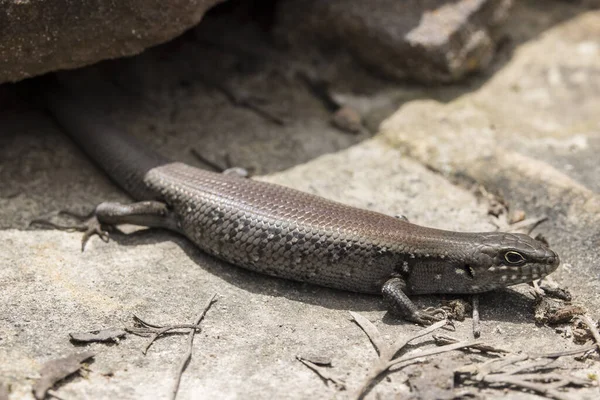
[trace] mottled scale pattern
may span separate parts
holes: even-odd
[[[554,271],[559,265],[559,256],[543,244],[526,235],[496,232],[480,233],[463,233],[426,228],[383,214],[355,208],[282,186],[203,170],[168,160],[127,135],[100,113],[94,103],[86,104],[86,96],[74,96],[59,85],[51,84],[43,95],[56,120],[104,171],[136,200],[159,200],[172,209],[161,223],[150,222],[149,226],[163,226],[180,231],[203,250],[229,262],[264,274],[359,292],[380,293],[384,283],[392,276],[405,285],[401,290],[410,293],[476,293],[536,279]],[[518,265],[511,265],[506,255],[516,251],[525,259]],[[111,204],[111,210],[123,210],[119,205]],[[120,223],[139,219],[125,218]],[[107,102],[112,95],[104,95]]]
[[[383,284],[392,274],[404,255],[411,250],[401,238],[406,227],[410,224],[389,216],[348,206],[283,186],[205,171],[180,163],[172,163],[149,170],[144,181],[174,209],[183,232],[203,250],[229,262],[265,274],[337,288],[368,293],[379,293]]]

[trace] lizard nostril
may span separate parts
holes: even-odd
[[[560,260],[558,256],[556,255],[554,255],[551,260],[553,266],[558,266],[560,264]]]

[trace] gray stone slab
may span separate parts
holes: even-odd
[[[202,46],[201,31],[131,59],[99,65],[85,74],[109,80],[127,93],[108,108],[106,117],[171,157],[201,166],[188,151],[193,148],[221,163],[226,151],[237,165],[256,167],[261,178],[388,214],[404,214],[413,222],[451,230],[494,230],[486,205],[478,200],[469,188],[453,183],[456,172],[503,194],[513,208],[524,208],[529,215],[547,214],[550,220],[538,228],[560,252],[566,265],[555,275],[597,318],[597,206],[593,159],[597,118],[593,111],[598,101],[592,89],[598,76],[588,71],[598,60],[584,55],[596,48],[597,12],[584,12],[576,6],[557,1],[549,8],[526,0],[518,3],[511,28],[516,38],[515,47],[493,74],[460,86],[431,89],[383,83],[344,68],[334,81],[336,96],[360,110],[375,126],[388,109],[395,111],[375,138],[348,135],[333,129],[322,103],[265,57],[240,65],[237,50]],[[68,333],[131,325],[132,313],[158,324],[190,322],[213,292],[219,296],[196,338],[193,357],[183,377],[180,398],[334,398],[351,393],[364,378],[376,354],[363,332],[350,320],[349,309],[370,319],[390,342],[420,330],[415,326],[389,317],[380,298],[305,285],[262,276],[225,264],[198,251],[185,239],[169,232],[125,228],[108,243],[93,238],[84,254],[79,251],[80,233],[25,229],[32,218],[63,208],[86,211],[102,200],[128,200],[48,119],[17,100],[4,88],[0,128],[0,328],[0,383],[10,388],[10,399],[31,398],[31,386],[43,362],[87,349],[98,352],[84,377],[71,378],[56,391],[61,398],[167,398],[173,383],[174,372],[185,349],[185,337],[173,335],[156,342],[145,357],[141,352],[148,339],[129,336],[116,345],[94,344],[77,348],[69,342]],[[538,353],[576,348],[571,339],[533,322],[534,298],[526,285],[481,296],[482,338],[487,342],[516,351]],[[417,392],[425,399],[461,393],[452,387],[452,370],[479,357],[454,351],[389,375],[366,398],[406,397]],[[235,91],[267,97],[262,107],[288,120],[282,127],[232,103],[214,84],[226,82]],[[331,373],[344,379],[349,390],[341,393],[297,361],[296,356],[317,354],[332,359]],[[562,64],[583,71],[588,84],[546,86],[549,69]],[[581,379],[598,372],[598,361],[575,362],[570,358],[560,365]],[[595,399],[598,389],[570,389],[572,397]],[[455,337],[470,338],[471,322],[456,323]],[[420,307],[438,305],[442,297],[424,295],[416,299]],[[466,389],[491,399],[505,397],[505,391]],[[534,395],[510,390],[511,398],[534,399]],[[542,130],[535,121],[548,121],[557,131]],[[548,143],[571,157],[561,159]],[[511,85],[517,82],[524,90],[515,92]],[[560,71],[564,83],[573,77]]]

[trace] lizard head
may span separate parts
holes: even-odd
[[[468,281],[466,286],[470,286],[472,292],[484,291],[532,281],[543,277],[555,271],[560,263],[558,255],[545,244],[524,234],[516,234],[496,232],[492,233],[477,234],[471,254],[466,254],[465,262],[460,273],[458,267],[455,272]]]

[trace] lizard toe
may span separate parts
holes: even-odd
[[[95,215],[83,223],[87,227],[82,237],[81,250],[83,252],[87,243],[92,236],[97,235],[100,239],[106,243],[109,241],[109,233],[103,227]]]
[[[421,325],[426,326],[430,325],[434,323],[442,320],[447,319],[447,315],[445,311],[440,308],[436,308],[430,307],[423,310],[416,311],[406,318]]]

